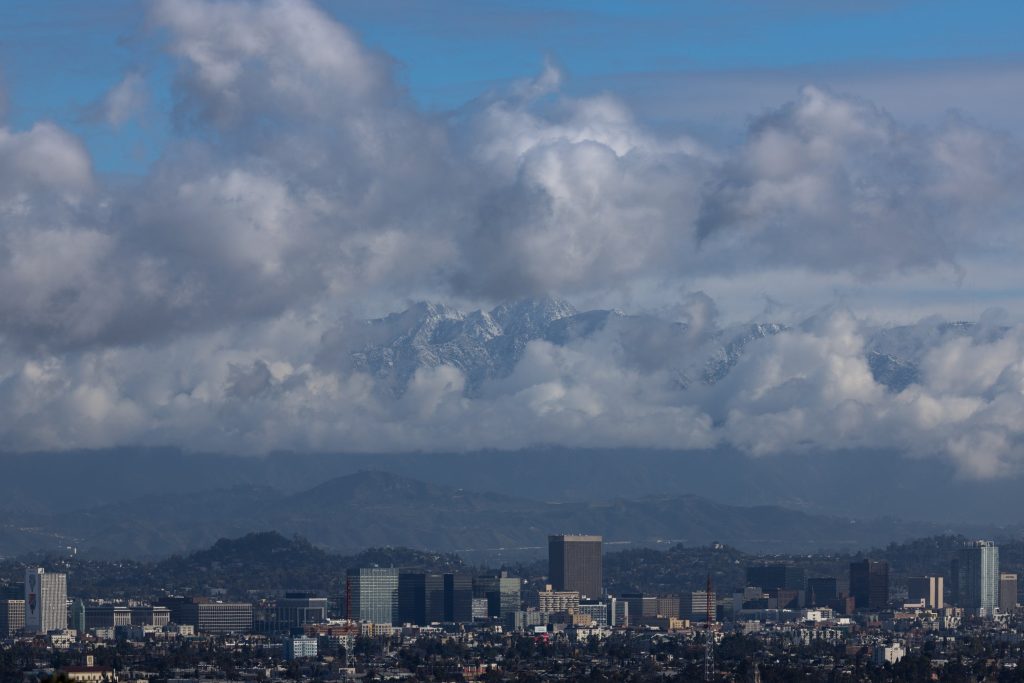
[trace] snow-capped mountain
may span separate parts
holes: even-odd
[[[699,337],[686,323],[669,321],[650,315],[628,315],[616,310],[579,311],[568,302],[551,297],[505,303],[489,311],[463,312],[442,304],[419,303],[402,312],[366,321],[356,329],[347,329],[344,341],[352,368],[384,381],[397,393],[401,393],[418,368],[448,365],[461,369],[467,380],[467,393],[474,394],[486,380],[510,375],[531,341],[542,340],[561,347],[603,339],[612,345],[619,360],[645,372],[663,368],[669,358],[678,386],[685,387],[695,383],[713,384],[725,376],[740,358],[746,345],[786,329],[779,324],[757,324],[737,326]]]
[[[461,369],[467,380],[466,394],[474,395],[485,381],[510,375],[531,341],[542,340],[561,347],[583,344],[606,344],[617,361],[643,372],[669,370],[678,389],[714,384],[726,377],[752,345],[789,329],[778,323],[742,324],[702,333],[684,322],[666,320],[652,315],[628,315],[616,310],[579,311],[566,301],[549,297],[505,303],[489,311],[463,312],[443,304],[419,303],[402,312],[364,322],[338,336],[351,369],[371,374],[398,395],[402,393],[417,369],[448,365]],[[952,338],[979,335],[979,328],[973,323],[922,322],[915,325],[881,328],[868,333],[864,354],[875,379],[894,392],[921,381],[921,363],[928,350]],[[987,328],[983,334],[988,340],[1002,328]]]

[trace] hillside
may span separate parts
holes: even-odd
[[[725,543],[750,552],[803,552],[854,549],[949,531],[944,525],[904,522],[890,518],[852,520],[844,517],[817,515],[776,506],[739,506],[713,502],[691,494],[652,496],[632,500],[599,495],[588,501],[546,502],[432,484],[388,473],[367,471],[338,477],[312,488],[290,494],[263,487],[242,487],[181,495],[154,496],[65,514],[32,517],[35,529],[10,548],[0,548],[5,555],[23,550],[36,538],[60,538],[59,547],[73,545],[88,557],[160,558],[206,546],[222,538],[271,529],[286,535],[302,535],[315,545],[345,554],[369,547],[390,546],[459,553],[474,563],[542,555],[548,533],[583,531],[602,534],[612,547]],[[33,546],[51,551],[53,546]]]

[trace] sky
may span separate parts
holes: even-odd
[[[275,450],[451,450],[556,444],[689,448],[738,447],[758,457],[808,449],[883,448],[955,461],[966,476],[995,476],[1024,463],[1024,371],[1021,110],[1024,100],[1024,58],[1019,49],[1020,3],[916,2],[483,2],[204,0],[10,2],[0,3],[0,401],[0,442],[17,451],[140,444],[247,453]],[[365,322],[429,300],[467,313],[536,297],[559,297],[582,309],[617,309],[632,320],[562,344],[537,339],[517,351],[506,373],[479,384],[464,368],[422,353],[407,384],[396,386],[351,360],[367,341]],[[727,378],[709,390],[678,379],[738,326],[777,323],[786,331],[750,345]],[[883,339],[894,359],[913,365],[916,381],[896,389],[881,382],[872,359]],[[688,332],[663,344],[661,322]]]

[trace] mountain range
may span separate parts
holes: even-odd
[[[291,493],[254,485],[184,494],[167,493],[122,500],[91,508],[10,520],[0,538],[0,549],[4,554],[64,546],[95,557],[160,557],[206,546],[221,538],[265,530],[301,535],[320,547],[344,554],[376,546],[399,546],[439,552],[455,552],[473,562],[543,555],[548,533],[595,533],[603,535],[610,547],[655,546],[678,543],[697,545],[720,542],[754,552],[787,552],[852,549],[955,530],[947,525],[882,518],[857,519],[810,514],[777,506],[741,506],[718,503],[693,495],[662,495],[633,499],[599,495],[585,501],[547,502],[438,485],[383,472],[365,471],[330,479],[311,488]]]
[[[371,374],[397,394],[402,393],[417,370],[445,365],[456,367],[465,374],[467,395],[477,394],[485,381],[510,375],[531,341],[540,340],[562,347],[602,336],[612,341],[626,362],[649,369],[667,362],[680,390],[696,383],[714,384],[725,378],[751,345],[790,329],[778,322],[756,322],[704,329],[689,322],[671,320],[651,314],[627,314],[617,310],[578,310],[566,301],[549,296],[503,304],[491,310],[464,312],[440,303],[418,302],[402,312],[362,322],[325,334],[322,361],[347,364],[351,369]],[[880,327],[866,330],[865,357],[876,381],[897,392],[920,380],[923,356],[932,347],[951,338],[983,336],[989,342],[1005,333],[1007,328],[933,319],[913,325]]]

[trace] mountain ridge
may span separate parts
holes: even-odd
[[[301,535],[320,548],[342,553],[383,545],[444,552],[457,552],[479,558],[541,553],[548,534],[575,531],[599,533],[610,542],[655,546],[669,542],[697,544],[720,542],[751,550],[805,551],[851,548],[947,532],[951,526],[886,518],[857,519],[813,514],[771,505],[748,507],[717,502],[689,493],[663,494],[634,499],[601,496],[585,501],[541,502],[527,498],[484,493],[429,483],[383,471],[365,471],[336,477],[302,492],[286,493],[263,487],[244,486],[192,494],[183,498],[170,494],[35,519],[36,527],[60,536],[62,545],[72,542],[89,556],[161,557],[208,545],[219,539],[269,529],[287,535]]]

